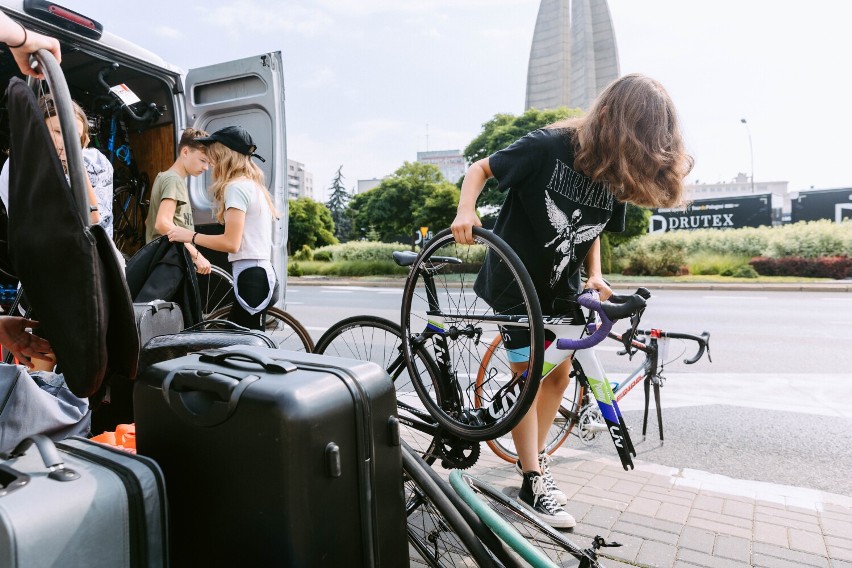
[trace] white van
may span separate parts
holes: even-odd
[[[227,125],[241,125],[250,132],[265,162],[256,162],[263,171],[280,216],[273,228],[273,261],[281,286],[279,305],[283,306],[286,288],[287,176],[282,59],[280,52],[268,53],[184,72],[147,50],[112,34],[97,21],[96,14],[81,14],[47,0],[0,0],[0,9],[28,28],[59,39],[62,49],[62,68],[72,96],[87,112],[93,141],[108,157],[112,153],[116,172],[115,188],[127,177],[151,180],[173,164],[181,131],[189,126],[212,132]],[[213,218],[206,190],[211,181],[210,171],[205,176],[191,179],[189,187],[196,229],[203,233],[222,233],[222,228]],[[158,111],[150,121],[134,121],[131,114],[101,111],[112,96],[99,80],[99,73],[110,86],[123,85],[141,101],[129,107],[141,116],[152,104]],[[21,76],[9,52],[0,43],[0,88],[4,93],[10,77]],[[8,119],[0,122],[0,163],[5,160],[8,143]],[[226,267],[226,255],[211,254],[213,262]]]

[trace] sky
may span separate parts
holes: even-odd
[[[353,188],[358,180],[385,177],[424,150],[464,149],[494,114],[524,112],[527,65],[539,0],[217,0],[145,1],[60,0],[61,4],[98,20],[107,30],[144,47],[184,70],[273,51],[283,52],[288,158],[301,162],[313,175],[316,200],[323,200],[340,165],[346,188]],[[852,186],[852,73],[848,38],[852,4],[846,0],[609,0],[622,74],[640,72],[659,80],[667,88],[679,111],[687,147],[696,162],[687,182],[715,183],[753,172],[756,181],[789,181],[789,191]]]

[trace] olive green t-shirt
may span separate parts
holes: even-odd
[[[188,195],[188,189],[184,178],[170,170],[158,174],[152,186],[149,211],[146,221],[146,243],[162,236],[154,229],[160,204],[163,199],[172,199],[177,203],[173,220],[175,225],[189,229],[194,231],[194,226],[191,207]]]

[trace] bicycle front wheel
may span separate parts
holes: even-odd
[[[491,485],[455,469],[450,475],[450,483],[462,498],[501,539],[535,568],[554,568],[558,566],[578,566],[593,568],[601,568],[595,556],[581,549],[521,505]]]
[[[544,451],[548,454],[552,454],[566,442],[579,420],[580,412],[584,399],[585,389],[578,380],[573,380],[563,394],[563,398],[553,423],[549,429],[545,441]],[[502,459],[514,464],[518,459],[514,442],[510,432],[504,435],[486,442],[493,452]],[[502,337],[496,336],[483,357],[483,363],[477,376],[477,388],[484,379],[489,368],[492,352],[502,350]],[[477,398],[476,403],[480,405],[484,404],[482,400]]]
[[[443,405],[416,376],[412,376],[413,384],[424,405],[440,424],[454,435],[472,440],[486,440],[506,434],[520,421],[535,398],[542,371],[544,338],[541,311],[532,281],[519,258],[504,241],[489,231],[474,227],[475,245],[457,245],[449,229],[439,232],[420,253],[412,266],[404,289],[401,314],[403,334],[409,339],[402,344],[407,364],[412,365],[415,347],[423,346],[439,365]],[[484,377],[478,386],[476,380],[489,346],[495,337],[506,330],[527,335],[530,356],[526,362],[510,365],[506,350],[492,351]],[[501,273],[500,284],[495,284],[488,300],[479,295],[475,283],[483,262],[487,262],[490,274]]]
[[[305,328],[290,314],[278,308],[270,307],[266,315],[265,334],[272,338],[278,348],[293,351],[312,352],[314,347],[313,341]],[[209,315],[207,319],[227,319],[232,306],[226,306]]]
[[[402,352],[403,335],[398,324],[383,318],[371,316],[355,316],[340,321],[327,330],[318,341],[314,349],[315,353],[374,362],[387,371],[396,389],[397,405],[403,439],[417,451],[429,465],[438,457],[438,424],[424,409],[414,389]],[[415,351],[416,372],[424,384],[437,385],[438,370],[435,363],[426,351],[421,348]],[[437,400],[442,400],[440,393],[435,391],[434,396]]]
[[[202,313],[202,319],[212,319],[211,314],[225,307],[230,307],[234,301],[234,294],[233,279],[230,273],[217,266],[213,265],[210,273],[206,275],[199,274],[195,275],[198,281],[200,298]]]

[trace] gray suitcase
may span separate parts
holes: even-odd
[[[133,306],[136,318],[136,323],[140,341],[140,347],[145,345],[151,338],[161,335],[177,333],[184,329],[183,315],[178,303],[159,300],[155,300],[144,303],[134,303]]]
[[[0,461],[0,565],[4,568],[122,568],[126,567],[151,568],[168,566],[168,528],[165,486],[161,471],[153,460],[118,450],[81,438],[72,438],[55,444],[46,436],[32,436]]]

